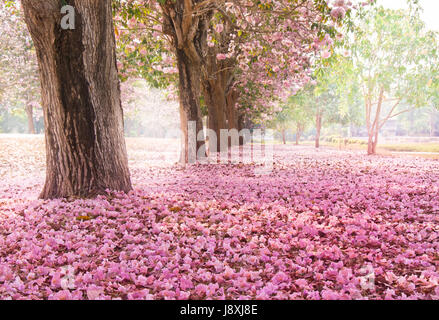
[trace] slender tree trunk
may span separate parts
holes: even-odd
[[[183,49],[176,49],[179,74],[180,114],[180,118],[182,137],[182,149],[180,160],[181,163],[185,164],[189,162],[189,151],[190,143],[195,143],[195,141],[189,141],[190,138],[197,138],[198,133],[199,134],[204,136],[200,105],[201,75],[201,65],[193,61],[188,57]],[[190,137],[189,134],[188,127],[189,121],[195,123],[196,131],[195,137]],[[198,151],[205,143],[204,139],[203,141],[196,141],[196,150]]]
[[[27,104],[26,107],[26,112],[28,124],[28,133],[31,134],[36,134],[36,131],[33,116],[33,106],[29,104]]]
[[[300,143],[300,139],[304,130],[305,129],[303,124],[299,123],[297,123],[296,126],[296,145],[297,147]]]
[[[120,97],[120,90],[116,64],[116,55],[111,1],[81,0],[70,0],[66,2],[75,8],[76,24],[74,30],[62,30],[61,25],[61,0],[23,0],[22,4],[26,21],[35,45],[39,66],[42,90],[42,100],[45,123],[46,157],[46,182],[40,197],[46,199],[68,197],[91,197],[101,194],[105,194],[107,189],[127,192],[132,190],[125,142],[123,132],[123,114]]]
[[[380,88],[380,92],[373,122],[371,122],[372,110],[372,104],[370,100],[367,102],[366,109],[366,120],[368,132],[368,155],[374,155],[376,154],[379,135],[380,128],[381,124],[380,120],[381,114],[382,105],[384,98],[384,88]]]
[[[245,120],[243,115],[240,115],[238,118],[238,131],[241,132],[245,127]],[[243,136],[240,136],[239,139],[239,145],[241,146],[245,145],[246,142]]]
[[[284,129],[282,129],[281,132],[283,144],[286,145],[286,130]]]
[[[377,148],[379,136],[379,130],[377,127],[377,129],[374,136],[374,140],[372,146],[372,154],[376,154],[377,152]]]
[[[316,132],[315,143],[315,147],[318,149],[320,146],[320,139],[322,123],[322,115],[320,111],[318,111],[316,117]]]

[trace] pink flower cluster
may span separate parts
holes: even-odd
[[[8,152],[0,155],[2,185],[0,189],[0,299],[439,299],[439,167],[437,161],[411,158],[367,157],[359,153],[324,150],[319,153],[310,148],[276,147],[274,171],[268,176],[255,176],[253,165],[196,165],[185,168],[174,166],[152,166],[142,157],[129,157],[135,188],[130,194],[112,193],[94,200],[54,201],[32,200],[41,188],[42,141],[23,147],[17,153],[13,147],[25,142],[0,141]],[[17,160],[25,150],[31,160],[21,167],[22,177],[18,174]],[[136,142],[128,142],[130,155],[136,154]],[[36,177],[35,181],[23,179],[32,172]]]

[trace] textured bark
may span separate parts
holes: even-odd
[[[119,82],[117,73],[114,32],[112,21],[111,1],[71,0],[66,2],[76,8],[76,30],[61,30],[60,0],[22,0],[26,22],[35,44],[39,66],[42,90],[42,100],[45,123],[46,157],[46,183],[40,197],[47,199],[69,197],[93,197],[99,194],[105,194],[107,189],[127,192],[131,190],[131,186],[123,127],[123,113],[121,105]]]
[[[226,106],[227,116],[227,121],[229,130],[234,129],[238,129],[238,122],[236,108],[236,104],[239,98],[239,94],[238,91],[232,89],[231,91],[230,89],[226,96],[226,100],[227,108]]]
[[[217,138],[216,149],[218,153],[221,147],[220,134],[222,129],[226,129],[226,117],[225,119],[226,100],[225,93],[221,81],[218,79],[214,80],[205,80],[203,83],[203,92],[208,109],[209,116],[208,119],[208,128],[212,130],[216,133]],[[216,147],[209,145],[209,150],[214,150]]]
[[[189,138],[188,125],[189,121],[194,121],[196,124],[196,134],[203,132],[203,126],[200,105],[200,90],[201,80],[200,76],[201,70],[201,66],[197,63],[191,60],[186,54],[184,50],[177,49],[177,58],[179,73],[179,78],[180,118],[182,137],[182,150],[180,158],[180,162],[184,164],[189,163]],[[205,141],[197,141],[197,151],[204,145]]]
[[[204,59],[207,49],[207,32],[210,19],[213,14],[213,8],[197,11],[199,4],[202,8],[202,0],[176,0],[174,1],[165,1],[160,4],[163,14],[163,32],[171,37],[173,46],[175,50],[179,72],[180,115],[182,138],[182,150],[180,161],[184,164],[189,163],[189,142],[188,121],[195,121],[196,125],[196,135],[204,136],[200,107],[201,87]],[[203,147],[205,141],[197,141],[197,150]]]
[[[240,115],[238,118],[238,131],[241,132],[245,127],[245,119],[243,115]],[[246,143],[246,142],[243,136],[240,136],[239,139],[239,145],[242,146]]]
[[[31,134],[36,134],[36,131],[33,116],[33,106],[29,104],[27,104],[26,107],[26,112],[28,124],[28,133]]]

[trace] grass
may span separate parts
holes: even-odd
[[[432,159],[439,159],[439,143],[396,143],[394,144],[378,144],[378,153],[386,155],[387,154],[397,153],[404,155],[414,155],[425,158]],[[342,143],[341,147],[342,149],[353,150],[367,150],[367,145],[361,144],[349,144],[345,146]],[[321,141],[321,146],[327,147],[338,148],[341,146],[337,143],[334,143],[325,141]],[[314,145],[314,141],[303,141],[300,145],[312,146]],[[418,154],[420,153],[426,153],[424,154]]]
[[[379,148],[390,151],[397,152],[416,152],[435,153],[439,153],[439,144],[435,143],[401,143],[399,144],[387,144],[379,145]]]

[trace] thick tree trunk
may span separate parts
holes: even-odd
[[[177,59],[180,79],[179,80],[180,108],[180,118],[182,137],[182,146],[180,160],[181,163],[186,164],[190,162],[196,161],[196,159],[190,159],[189,147],[191,143],[195,143],[197,152],[206,143],[203,141],[189,141],[189,139],[196,139],[197,135],[204,136],[200,105],[201,75],[201,67],[198,63],[191,61],[183,49],[177,49]],[[189,120],[195,123],[196,131],[195,137],[190,137],[188,129]],[[196,157],[196,152],[194,156]]]
[[[204,95],[206,103],[208,107],[209,118],[208,119],[208,128],[214,131],[217,137],[216,142],[216,146],[210,145],[211,139],[209,143],[209,151],[215,150],[220,153],[221,143],[220,139],[221,135],[221,129],[227,129],[225,115],[226,103],[226,99],[224,90],[220,81],[210,80],[205,80],[203,86]]]
[[[74,30],[62,30],[61,25],[61,0],[23,0],[22,3],[27,24],[35,44],[39,65],[42,90],[42,102],[44,111],[46,148],[46,183],[40,197],[45,199],[68,197],[91,197],[101,194],[105,194],[107,189],[127,192],[131,190],[131,185],[125,141],[123,133],[123,114],[120,97],[120,90],[116,64],[115,42],[110,1],[82,0],[71,0],[65,1],[74,7],[76,16]]]
[[[226,98],[226,102],[227,106],[226,108],[227,118],[228,128],[229,130],[234,129],[238,129],[238,121],[236,109],[236,104],[239,98],[239,94],[238,91],[232,89],[227,93]]]
[[[28,124],[28,133],[31,134],[36,134],[36,131],[33,116],[33,106],[29,104],[27,104],[26,107],[26,112]]]
[[[207,45],[207,34],[210,19],[213,14],[213,10],[206,10],[201,14],[194,15],[196,2],[183,0],[178,0],[174,1],[161,1],[160,5],[163,15],[163,32],[171,37],[173,46],[175,50],[179,73],[180,118],[182,137],[180,162],[184,164],[196,162],[199,149],[206,150],[205,146],[203,125],[201,116],[200,103],[201,81],[204,68],[204,60],[208,46]],[[188,126],[190,126],[191,133]]]
[[[316,117],[316,132],[315,143],[315,147],[318,149],[320,146],[320,139],[322,123],[322,115],[318,110]]]

